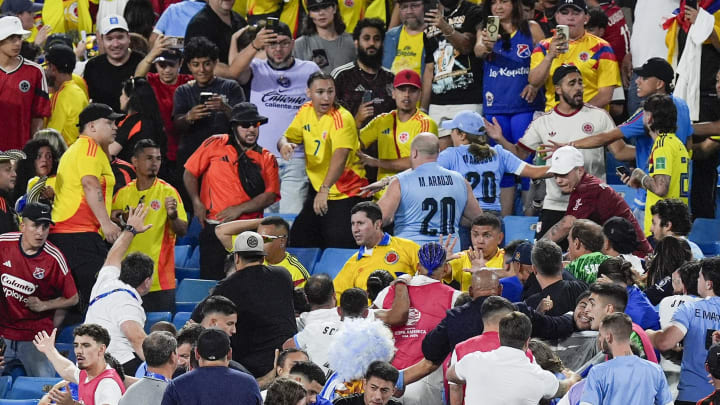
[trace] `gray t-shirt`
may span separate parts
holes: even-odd
[[[347,33],[343,33],[333,41],[329,41],[321,38],[316,34],[308,36],[301,36],[295,42],[293,56],[298,59],[312,61],[316,63],[324,73],[330,73],[337,67],[356,60],[356,52],[352,36]]]
[[[162,401],[163,395],[168,384],[168,382],[150,377],[144,377],[129,387],[118,403],[118,405],[159,405]]]

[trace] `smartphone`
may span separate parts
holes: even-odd
[[[625,166],[619,166],[616,168],[616,172],[620,175],[631,176],[631,173],[629,169]]]
[[[142,195],[139,200],[138,203],[138,205],[143,204],[145,199],[145,195]]]
[[[363,104],[371,102],[373,99],[372,91],[370,90],[365,90],[363,94],[362,101],[361,103]]]
[[[184,45],[184,38],[182,37],[168,37],[169,39],[169,47],[173,49],[183,49]]]
[[[697,0],[686,0],[685,3],[686,6],[689,7],[696,9],[698,8]]]
[[[569,39],[569,27],[566,25],[557,25],[555,29],[556,29],[556,36],[559,42],[560,41],[568,41]],[[565,47],[562,53],[566,53],[568,51],[567,47]]]
[[[207,103],[214,95],[214,93],[210,92],[201,92],[200,95],[200,103],[203,104]]]
[[[499,33],[500,23],[500,18],[497,16],[488,16],[487,19],[486,29],[491,41],[497,41]]]
[[[274,17],[268,17],[267,20],[266,27],[267,29],[274,30],[278,25],[279,19]]]

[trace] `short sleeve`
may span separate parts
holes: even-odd
[[[541,135],[537,128],[537,121],[533,121],[528,127],[525,132],[522,138],[518,140],[518,145],[532,152],[533,152],[543,143]]]
[[[184,168],[195,177],[199,177],[206,171],[209,166],[211,161],[210,156],[213,148],[217,143],[222,141],[220,136],[214,136],[204,141],[202,145],[192,154],[185,164]]]
[[[520,175],[526,164],[525,162],[521,160],[516,156],[502,147],[494,148],[498,153],[501,161],[505,169],[505,173],[511,173],[516,175]]]
[[[428,132],[430,132],[436,135],[438,135],[438,131],[439,132],[437,123],[433,119],[428,117],[428,121],[429,125],[428,128]]]
[[[442,167],[451,170],[455,170],[453,155],[454,148],[447,148],[441,152],[438,156],[437,163]]]
[[[597,83],[599,88],[608,87],[618,87],[622,85],[618,61],[611,46],[606,42],[599,52],[598,61],[598,79]]]
[[[173,110],[172,114],[173,118],[177,117],[177,116],[186,114],[193,106],[192,104],[191,89],[191,85],[182,85],[176,89],[173,99]]]
[[[314,324],[311,324],[306,326],[303,330],[294,335],[294,340],[295,344],[298,349],[305,350],[307,347],[310,334]]]
[[[300,144],[303,142],[303,136],[302,132],[303,120],[302,114],[305,108],[310,108],[307,106],[303,106],[298,112],[286,130],[284,134],[285,138],[290,142]]]
[[[476,362],[481,355],[480,353],[475,352],[469,354],[465,356],[454,364],[455,370],[457,377],[467,382],[469,376],[473,374],[472,362]],[[454,350],[453,352],[454,356],[455,354]]]
[[[347,113],[342,113],[342,126],[336,130],[332,136],[332,151],[334,152],[340,148],[345,148],[355,151],[358,147],[357,131],[354,120],[351,114]]]
[[[381,115],[374,118],[366,125],[360,130],[359,137],[362,147],[366,148],[378,141],[378,132],[380,124],[384,115]]]
[[[57,262],[56,275],[57,273],[56,288],[61,291],[64,298],[70,298],[74,296],[78,293],[74,279],[65,259],[62,253],[59,253],[56,258]]]
[[[653,169],[649,176],[662,175],[666,175],[671,176],[674,170],[673,169],[675,165],[673,163],[676,157],[673,149],[669,146],[662,146],[657,148],[653,151],[651,156]]]
[[[694,317],[695,307],[694,303],[684,302],[686,303],[681,304],[674,314],[671,321],[671,325],[678,327],[684,335],[685,335],[690,327],[690,323]]]
[[[187,215],[182,198],[179,195],[178,191],[173,187],[170,191],[170,196],[174,198],[177,202],[176,211],[177,209],[177,215],[178,219],[179,219],[186,222],[188,221]]]
[[[598,381],[598,371],[596,367],[593,367],[588,374],[581,398],[580,404],[598,405],[602,404],[600,381]]]
[[[475,34],[478,27],[483,21],[482,8],[474,4],[470,3],[471,7],[465,13],[465,18],[461,27],[460,31],[464,33],[470,33]]]
[[[549,39],[541,40],[534,49],[532,53],[531,58],[530,68],[531,70],[538,66],[544,59],[548,48],[549,48]]]
[[[87,155],[82,157],[75,166],[76,169],[79,173],[79,177],[82,178],[86,176],[93,176],[100,180],[103,176],[104,171],[103,166],[101,159],[103,159],[107,162],[105,155],[100,156],[96,154],[92,156]]]
[[[262,155],[263,160],[262,169],[262,176],[265,183],[265,192],[275,193],[279,199],[280,193],[280,184],[278,164],[275,156],[268,152],[264,152]]]
[[[165,12],[162,13],[160,17],[156,23],[153,31],[159,34],[163,34],[168,30],[168,26],[171,20],[170,15],[170,9],[166,9]]]
[[[656,378],[657,387],[657,391],[655,399],[655,404],[662,405],[670,404],[673,402],[673,398],[670,392],[668,385],[667,380],[661,369],[657,369]]]
[[[624,137],[629,138],[642,136],[646,136],[646,132],[644,127],[643,120],[644,110],[640,107],[631,117],[618,127],[622,133]]]
[[[144,327],[146,315],[143,309],[140,305],[135,302],[131,303],[128,302],[118,306],[115,311],[112,312],[112,314],[114,321],[118,327],[123,323],[127,321],[132,321],[137,322],[142,329]],[[131,299],[129,295],[126,296]]]
[[[438,48],[439,44],[437,38],[429,38],[425,35],[423,35],[424,46],[425,52],[425,63],[435,63],[434,57],[434,53]]]
[[[342,293],[346,290],[354,287],[355,277],[357,273],[352,265],[353,262],[357,261],[357,253],[350,257],[333,281],[334,287],[336,294],[337,302],[340,302],[340,297]]]
[[[230,81],[227,91],[228,100],[228,104],[232,107],[241,102],[245,101],[245,95],[243,90],[241,86],[237,82],[233,80],[234,81]]]
[[[38,75],[36,84],[35,95],[32,106],[32,117],[34,118],[51,116],[51,107],[48,92],[48,86],[44,75],[38,66]]]
[[[558,390],[559,386],[559,382],[557,378],[551,372],[541,369],[540,366],[533,364],[538,372],[540,377],[543,382],[543,386],[545,390],[543,394],[543,398],[550,399],[554,397]]]

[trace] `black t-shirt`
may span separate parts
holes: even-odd
[[[441,364],[453,350],[457,344],[472,337],[477,336],[483,333],[484,327],[481,310],[482,304],[487,297],[481,296],[466,304],[448,310],[444,319],[431,331],[427,334],[422,343],[422,349],[424,357],[436,364]]]
[[[219,49],[219,61],[223,63],[227,64],[232,35],[237,31],[247,25],[246,20],[236,12],[231,11],[231,25],[229,26],[213,11],[210,5],[205,5],[190,21],[187,26],[184,41],[186,43],[193,37],[204,36],[216,45]]]
[[[424,41],[425,57],[425,63],[434,63],[434,69],[431,99],[431,104],[445,105],[468,104],[482,104],[482,79],[483,75],[482,60],[475,57],[472,50],[467,54],[461,55],[443,35],[441,31],[435,26],[428,26],[425,31]],[[475,35],[476,29],[483,21],[481,8],[465,0],[461,0],[459,6],[451,12],[447,13],[445,17],[448,23],[459,33],[471,33]]]
[[[360,393],[361,394],[354,394],[346,397],[342,397],[338,398],[333,401],[333,405],[365,405],[364,394]],[[387,405],[400,405],[401,403],[391,398],[387,403]]]
[[[338,67],[333,73],[335,78],[337,98],[339,103],[354,115],[358,112],[359,107],[362,103],[363,96],[366,90],[372,91],[372,96],[374,111],[374,116],[369,117],[363,124],[363,126],[373,118],[382,113],[390,112],[395,108],[396,104],[392,96],[394,74],[390,71],[381,67],[376,74],[370,74],[363,71],[356,62]]]
[[[142,114],[136,113],[127,117],[119,124],[115,141],[123,147],[117,157],[130,163],[136,143],[143,139],[152,139],[160,148],[164,160],[166,152],[166,136],[162,128],[159,115],[155,118],[159,121],[154,121],[145,117]]]
[[[543,298],[550,296],[553,302],[553,308],[545,314],[552,316],[559,316],[569,312],[574,311],[578,296],[588,288],[584,282],[577,280],[566,280],[562,279],[552,284],[543,289],[538,293],[531,296],[525,299],[525,303],[532,308],[536,308]]]
[[[227,97],[227,102],[231,107],[245,100],[245,95],[242,89],[236,81],[216,77],[205,87],[199,87],[195,80],[189,82],[177,88],[174,96],[173,109],[173,118],[187,113],[191,108],[200,103],[200,92],[209,92]],[[190,127],[189,132],[179,133],[180,137],[177,155],[178,167],[182,167],[189,157],[202,143],[206,139],[212,135],[229,133],[230,129],[229,119],[222,110],[211,113],[208,117],[195,121]]]
[[[106,104],[112,107],[114,111],[120,112],[120,104],[119,100],[122,90],[122,83],[127,79],[133,77],[138,63],[140,63],[144,56],[137,52],[131,50],[131,55],[127,62],[120,66],[114,66],[108,60],[106,54],[102,54],[92,58],[86,64],[83,76],[88,86],[89,97],[92,102]]]
[[[286,340],[297,333],[293,302],[293,284],[291,276],[284,268],[275,266],[255,265],[243,269],[220,281],[211,295],[222,295],[234,302],[238,309],[237,333],[231,337],[233,359],[241,363],[256,377],[263,376],[273,368],[274,358],[274,350],[281,347]]]
[[[19,230],[17,218],[14,208],[10,202],[5,196],[6,192],[0,192],[0,234],[8,232],[15,232]]]
[[[529,297],[540,292],[541,290],[540,286],[534,273],[531,273],[530,275],[523,285],[522,299],[525,300]],[[563,269],[563,280],[576,280],[576,278],[569,272],[565,269]]]

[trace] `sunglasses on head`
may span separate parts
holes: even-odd
[[[288,236],[284,235],[280,236],[270,235],[261,235],[263,239],[264,243],[271,243],[278,239],[286,238]]]
[[[241,122],[237,124],[239,126],[245,129],[247,129],[253,127],[259,127],[262,123],[259,121],[255,122]]]

